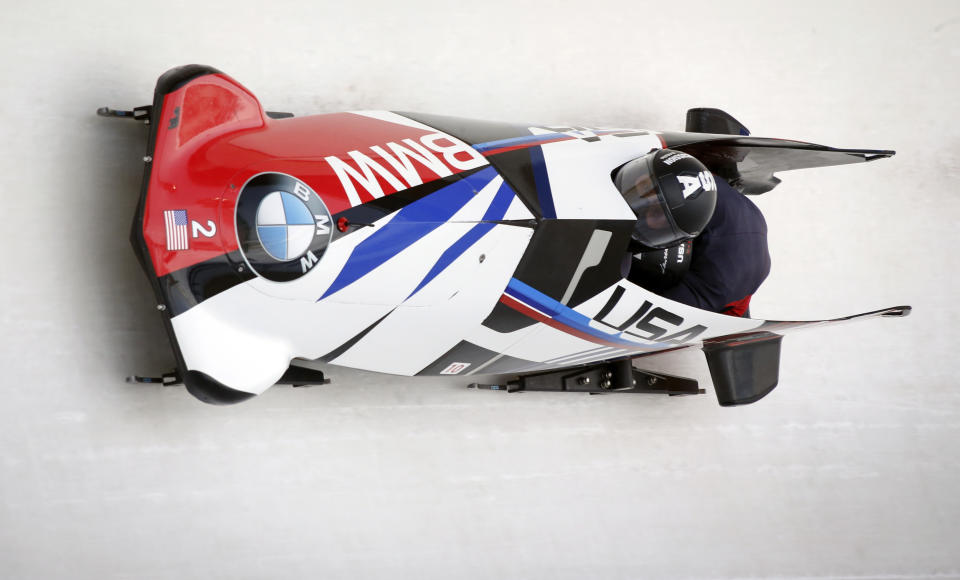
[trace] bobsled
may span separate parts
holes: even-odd
[[[833,148],[804,142],[754,137],[734,118],[718,109],[690,109],[685,132],[493,122],[411,112],[361,111],[301,116],[265,111],[256,97],[235,80],[210,66],[190,65],[169,70],[158,79],[152,104],[131,110],[99,109],[100,115],[140,120],[149,126],[142,186],[131,235],[132,246],[152,286],[176,361],[176,370],[159,377],[131,377],[135,382],[181,383],[202,402],[227,405],[248,399],[276,384],[310,385],[330,382],[319,367],[340,366],[405,376],[456,375],[475,386],[508,391],[695,394],[704,392],[695,380],[637,368],[646,356],[693,347],[704,351],[718,400],[724,406],[753,403],[777,386],[783,334],[806,327],[910,313],[906,305],[831,320],[775,321],[725,315],[674,302],[630,281],[622,267],[637,216],[613,182],[612,174],[622,165],[663,147],[689,153],[744,194],[760,194],[777,186],[780,171],[873,161],[893,155],[894,151]]]

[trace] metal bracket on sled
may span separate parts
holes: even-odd
[[[182,379],[177,371],[170,371],[172,372],[165,373],[160,377],[149,377],[133,375],[126,377],[126,383],[147,384],[160,384],[163,386],[177,386],[182,385]]]
[[[103,117],[126,118],[144,122],[149,125],[152,117],[152,106],[148,105],[137,107],[132,110],[116,110],[109,107],[99,107],[96,114]],[[272,119],[281,119],[294,117],[294,113],[285,112],[265,111],[265,114]]]
[[[303,387],[328,384],[332,381],[326,378],[323,371],[315,369],[291,365],[281,378],[277,382],[278,385],[290,385],[294,387]]]
[[[699,388],[696,380],[660,373],[639,370],[634,368],[630,359],[624,359],[581,367],[524,375],[504,384],[485,384],[473,383],[470,387],[512,392],[533,391],[557,391],[584,392],[592,394],[617,393],[652,393],[672,395],[684,395],[701,394],[705,391]]]
[[[276,385],[289,385],[293,387],[303,387],[328,384],[332,381],[326,378],[323,372],[319,370],[291,365],[281,378],[277,381]],[[159,377],[150,377],[134,375],[126,378],[126,383],[145,384],[160,384],[164,386],[179,386],[184,383],[178,371],[171,371]]]
[[[137,107],[132,110],[117,110],[106,107],[100,107],[97,111],[97,115],[104,117],[126,118],[144,122],[146,124],[150,124],[150,120],[152,115],[152,106],[148,105]]]

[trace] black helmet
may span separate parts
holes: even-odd
[[[629,162],[617,170],[614,176],[614,183],[638,218],[632,234],[632,252],[667,248],[699,235],[712,216],[716,205],[716,185],[713,175],[700,161],[688,154],[670,149],[661,149]]]

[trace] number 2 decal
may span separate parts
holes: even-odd
[[[196,238],[201,235],[205,237],[213,237],[216,232],[216,223],[212,220],[207,220],[206,227],[205,227],[196,220],[191,220],[192,237]]]

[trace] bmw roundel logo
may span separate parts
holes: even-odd
[[[236,221],[238,240],[241,252],[249,265],[259,276],[278,282],[295,280],[310,271],[320,260],[332,237],[331,216],[323,201],[303,182],[289,175],[278,173],[263,173],[252,178],[243,187],[239,195],[236,208]]]

